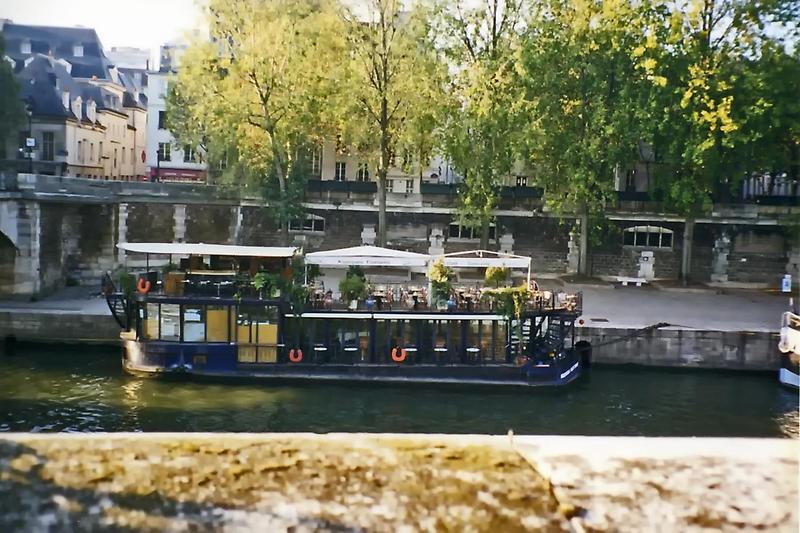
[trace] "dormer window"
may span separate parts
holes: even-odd
[[[84,53],[83,47],[81,44],[77,44],[73,46],[73,56],[76,57],[83,57]]]
[[[23,54],[31,54],[31,42],[29,41],[22,41],[20,45],[20,52]]]

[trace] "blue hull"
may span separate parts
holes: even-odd
[[[494,363],[472,364],[435,364],[385,363],[381,364],[328,362],[322,363],[243,363],[238,361],[237,345],[228,343],[184,343],[124,340],[123,365],[126,371],[135,375],[201,376],[227,378],[263,378],[277,381],[364,382],[439,384],[467,384],[512,387],[541,387],[566,385],[581,376],[582,364],[578,357],[572,352],[546,366],[529,364],[522,366]]]

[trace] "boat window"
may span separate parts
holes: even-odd
[[[160,339],[163,341],[180,341],[180,306],[177,304],[161,304],[160,315]]]
[[[233,319],[233,314],[229,312],[229,306],[214,306],[208,305],[206,315],[207,342],[229,342],[229,324]]]
[[[463,346],[462,341],[463,341],[461,333],[461,320],[450,320],[445,322],[448,334],[448,355],[450,358],[450,362],[460,362],[462,358]]]
[[[159,339],[159,304],[155,303],[146,303],[146,312],[144,318],[144,329],[143,327],[144,338],[149,339]]]
[[[415,351],[418,347],[418,335],[417,335],[420,321],[415,320],[409,320],[405,322],[402,333],[402,339],[401,348],[411,348]]]
[[[466,361],[470,363],[478,363],[481,358],[481,321],[477,320],[472,320],[468,322],[467,337],[464,341],[465,343]]]
[[[479,327],[480,329],[479,336],[480,340],[481,358],[484,361],[493,361],[497,359],[499,354],[496,347],[495,337],[497,321],[486,320],[481,322]]]
[[[186,305],[183,310],[184,332],[184,342],[205,342],[205,328],[206,330],[205,311],[203,306],[198,306]]]
[[[236,330],[238,347],[238,361],[246,363],[277,363],[278,325],[277,311],[275,307],[259,305],[243,305],[238,307],[237,312]]]
[[[380,363],[390,361],[390,351],[391,349],[389,345],[391,341],[390,330],[391,322],[387,320],[376,320],[375,337],[375,362]]]

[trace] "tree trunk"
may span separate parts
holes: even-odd
[[[385,247],[387,242],[386,233],[386,202],[387,170],[384,168],[379,170],[377,187],[379,208],[378,217],[378,230],[377,234],[378,246]]]
[[[388,108],[388,102],[386,97],[381,98],[380,121],[380,153],[381,159],[378,171],[378,200],[379,206],[377,239],[378,237],[378,246],[385,247],[387,242],[386,213],[386,196],[387,178],[390,155]]]
[[[480,248],[483,250],[489,250],[489,243],[490,221],[490,217],[483,217],[481,225],[481,229]]]
[[[584,276],[588,276],[588,234],[589,230],[588,215],[585,208],[582,208],[582,212],[579,219],[580,224],[579,245],[579,256],[578,273]]]
[[[287,189],[285,165],[285,159],[282,148],[274,141],[274,133],[270,132],[272,140],[272,148],[274,161],[274,165],[279,186],[280,197],[278,201],[284,204],[288,201],[287,196]],[[281,205],[281,214],[278,218],[281,245],[285,246],[289,246],[288,220],[285,220],[284,213],[286,213],[286,205]]]
[[[695,222],[693,218],[687,217],[685,222],[683,240],[681,271],[681,279],[684,285],[687,285],[690,280],[691,274],[691,262],[694,228]]]

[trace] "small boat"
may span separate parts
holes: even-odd
[[[137,278],[129,277],[126,291],[107,278],[103,284],[109,307],[122,329],[123,368],[134,375],[171,375],[237,378],[265,378],[278,381],[331,381],[510,386],[559,386],[578,379],[591,354],[589,343],[575,342],[575,328],[582,309],[581,295],[522,290],[526,299],[503,309],[490,297],[502,293],[503,289],[472,288],[455,291],[448,301],[429,302],[427,287],[414,287],[410,281],[373,288],[366,297],[333,299],[332,290],[320,292],[303,283],[310,266],[327,270],[329,276],[343,276],[346,269],[388,268],[395,273],[402,268],[424,273],[437,259],[449,269],[477,271],[491,267],[506,269],[528,267],[528,286],[538,289],[530,279],[530,258],[486,251],[463,252],[438,257],[368,246],[298,256],[296,248],[167,243],[122,243],[117,246],[129,254],[128,264],[141,271]],[[163,273],[152,269],[156,260],[169,266]],[[130,259],[137,254],[145,255],[144,261]]]
[[[800,388],[800,316],[790,312],[785,312],[782,317],[779,346],[781,353],[781,366],[779,372],[779,379],[781,384],[796,389]]]

